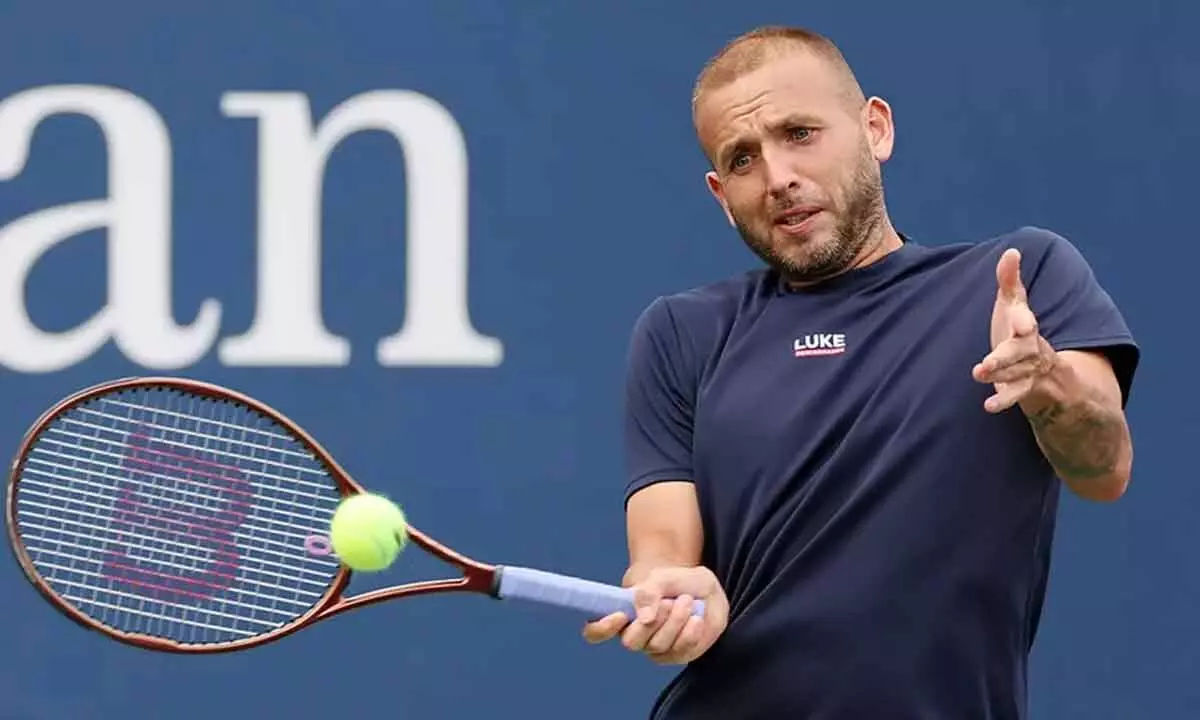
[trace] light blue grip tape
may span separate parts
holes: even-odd
[[[629,589],[549,572],[519,567],[501,567],[498,596],[503,599],[522,599],[581,611],[597,618],[617,612],[623,612],[632,620],[635,616],[633,601],[633,591]],[[693,615],[702,616],[704,612],[704,603],[700,599],[693,602]]]

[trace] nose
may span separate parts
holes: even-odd
[[[761,160],[768,192],[773,196],[777,197],[792,194],[801,184],[800,176],[787,154],[783,150],[763,148]]]

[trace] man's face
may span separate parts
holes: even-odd
[[[842,78],[830,63],[801,49],[779,53],[759,68],[724,86],[708,92],[697,107],[696,120],[700,141],[716,168],[706,176],[710,188],[749,247],[761,258],[793,281],[810,281],[839,273],[852,265],[884,217],[879,164],[890,155],[892,139],[890,109],[876,98],[860,109],[851,106]]]

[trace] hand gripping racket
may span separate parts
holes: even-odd
[[[123,642],[153,650],[195,653],[230,651],[259,646],[346,611],[386,600],[431,593],[474,592],[500,599],[522,599],[573,609],[598,617],[622,610],[633,619],[632,590],[530,568],[490,565],[468,558],[409,526],[410,542],[462,571],[459,577],[409,583],[344,597],[352,573],[331,552],[326,532],[340,499],[363,490],[310,435],[280,413],[247,396],[218,386],[184,379],[156,377],[113,380],[77,392],[46,411],[26,434],[10,472],[6,508],[10,544],[26,576],[52,604],[76,622]],[[693,614],[703,615],[703,602],[695,602]]]

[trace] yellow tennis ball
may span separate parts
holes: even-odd
[[[370,493],[362,493],[347,497],[340,502],[331,521],[330,530],[330,541],[334,552],[342,563],[354,571],[373,572],[385,569],[391,565],[407,542],[407,528],[405,514],[395,503],[383,496]]]

